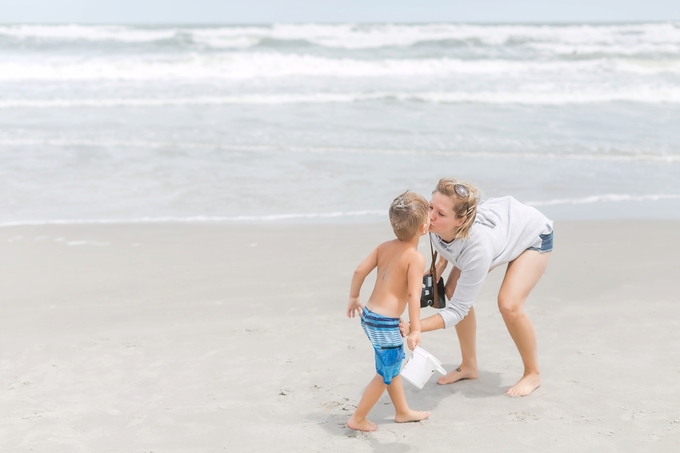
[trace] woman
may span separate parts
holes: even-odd
[[[449,262],[454,266],[446,282],[445,291],[448,302],[446,308],[434,315],[421,320],[421,330],[425,332],[455,326],[461,349],[462,363],[458,368],[439,379],[438,384],[448,384],[464,379],[478,378],[476,351],[476,318],[472,305],[488,272],[497,266],[508,265],[498,296],[498,306],[508,330],[518,349],[524,366],[524,373],[520,380],[505,393],[510,396],[527,396],[541,385],[534,327],[524,311],[524,302],[543,274],[549,262],[553,236],[552,222],[536,209],[522,204],[511,197],[490,199],[480,204],[477,190],[472,186],[446,177],[440,180],[432,195],[430,206],[430,237],[441,258],[437,264],[437,280]],[[407,336],[410,330],[408,323],[402,323],[402,335]]]

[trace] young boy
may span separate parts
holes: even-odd
[[[347,314],[350,319],[361,312],[361,324],[374,348],[377,373],[365,390],[355,412],[347,423],[349,428],[364,431],[375,431],[376,425],[365,419],[386,388],[396,411],[395,421],[401,423],[426,419],[431,413],[411,410],[406,401],[399,372],[404,357],[403,342],[399,329],[399,319],[408,304],[411,329],[407,342],[412,351],[420,342],[420,298],[425,267],[425,257],[417,251],[419,238],[429,231],[429,204],[422,196],[406,191],[392,202],[389,212],[390,221],[397,239],[380,244],[356,269],[352,279]],[[375,286],[367,304],[363,310],[359,297],[361,287],[367,275],[377,266],[377,274]]]

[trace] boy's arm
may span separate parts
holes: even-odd
[[[367,275],[377,266],[378,256],[378,248],[375,248],[359,265],[354,272],[351,283],[349,299],[346,313],[348,317],[353,318],[355,314],[360,315],[363,307],[359,298],[361,287]]]
[[[411,329],[407,341],[408,348],[412,350],[421,343],[420,338],[421,333],[420,318],[420,299],[422,291],[422,277],[425,266],[425,259],[423,255],[416,251],[414,256],[410,261],[407,274],[408,290],[408,305],[410,324]]]

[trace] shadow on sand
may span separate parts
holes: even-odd
[[[321,412],[310,413],[306,418],[314,422],[333,436],[362,439],[366,441],[376,453],[404,453],[411,450],[412,446],[402,441],[392,428],[396,425],[394,421],[394,409],[386,391],[371,411],[369,419],[378,426],[378,430],[370,433],[355,431],[348,428],[346,424],[356,407],[357,401],[338,403],[331,402],[324,404]],[[439,385],[435,382],[439,375],[435,374],[421,391],[404,380],[404,391],[410,407],[416,410],[424,410],[435,412],[441,401],[458,393],[465,398],[476,398],[497,397],[505,391],[500,388],[501,378],[499,373],[480,371],[479,378],[472,380],[466,380],[447,385]],[[425,421],[415,423],[429,423]],[[449,365],[449,369],[454,369]]]

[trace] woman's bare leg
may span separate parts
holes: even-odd
[[[505,393],[510,396],[524,396],[528,395],[541,385],[540,374],[538,363],[536,337],[533,325],[524,311],[524,304],[528,296],[544,273],[550,258],[550,253],[541,253],[531,250],[527,250],[509,264],[498,296],[498,306],[509,332],[519,351],[524,367],[524,373],[521,379]]]
[[[478,372],[476,350],[476,316],[472,306],[466,317],[455,326],[461,350],[462,362],[459,367],[438,379],[438,384],[450,384],[463,379],[474,379],[478,377]],[[447,280],[446,287],[446,295],[449,300],[452,296],[454,291],[460,274],[460,270],[454,267],[451,272]]]
[[[461,350],[462,362],[459,367],[438,379],[438,384],[450,384],[460,380],[469,379],[474,379],[478,377],[478,372],[476,352],[476,318],[474,308],[471,307],[467,316],[455,326]]]

